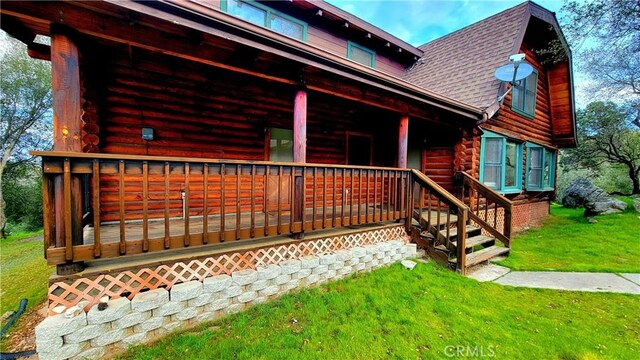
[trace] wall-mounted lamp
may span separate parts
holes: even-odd
[[[143,140],[150,141],[154,140],[154,129],[149,127],[143,127],[142,129],[142,133],[141,135]]]

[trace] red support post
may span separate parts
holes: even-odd
[[[307,93],[305,89],[300,89],[295,93],[294,104],[293,140],[293,161],[299,163],[306,163],[306,151],[307,129]]]
[[[409,117],[406,115],[404,115],[400,118],[399,125],[398,149],[397,168],[406,168],[407,166],[408,139]]]
[[[73,34],[71,30],[64,26],[53,24],[51,28],[51,56],[53,111],[54,151],[82,152],[82,111],[79,61],[79,52],[77,46],[71,38]],[[82,218],[82,198],[80,177],[70,176],[70,184],[65,189],[61,176],[55,180],[55,196],[56,246],[66,245],[69,237],[64,235],[70,230],[64,228],[70,224],[62,219],[66,210],[71,215],[71,229],[69,233],[72,240],[73,245],[83,245]],[[74,263],[58,269],[59,274],[69,271],[75,271],[82,266]],[[69,190],[70,201],[65,204],[63,193]]]

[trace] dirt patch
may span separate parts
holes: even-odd
[[[3,352],[15,352],[31,350],[35,350],[35,326],[41,322],[47,315],[48,309],[45,303],[39,305],[20,317],[17,322],[9,332],[2,338]],[[30,358],[36,358],[35,356]]]

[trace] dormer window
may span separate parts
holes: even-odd
[[[226,4],[221,8],[230,14],[243,19],[254,24],[266,27],[276,32],[302,41],[306,41],[307,33],[307,24],[304,22],[272,9],[260,3],[235,0],[228,0],[222,4]]]
[[[364,65],[374,68],[375,66],[375,52],[364,47],[356,44],[350,41],[349,40],[347,51],[347,58],[348,58]]]
[[[538,75],[535,70],[528,77],[517,82],[513,89],[512,96],[512,109],[521,114],[531,117],[535,117],[537,84],[537,79]]]

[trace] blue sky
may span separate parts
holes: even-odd
[[[359,17],[409,43],[417,46],[471,24],[523,2],[523,0],[431,0],[427,1],[411,0],[326,0],[326,1]],[[559,0],[538,0],[537,3],[552,11],[559,12],[563,2]]]

